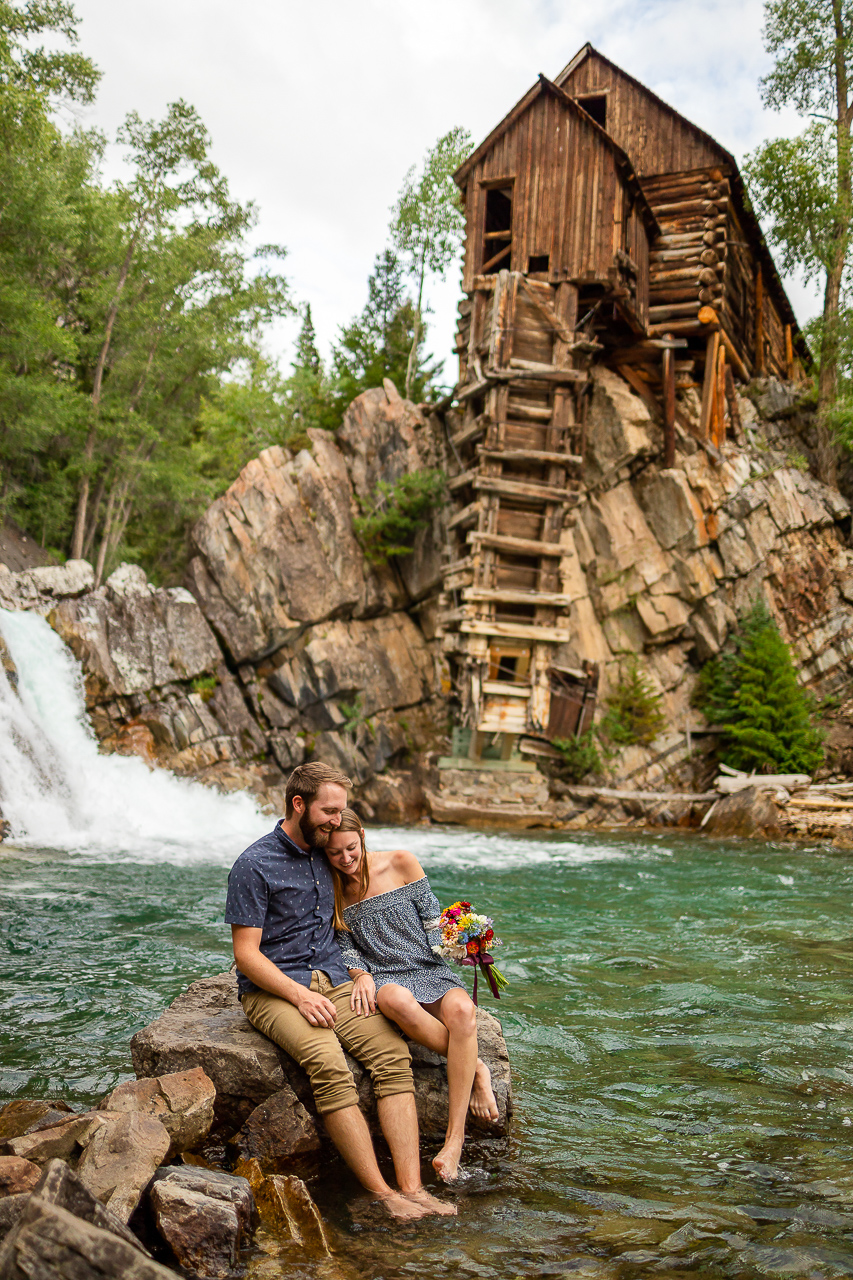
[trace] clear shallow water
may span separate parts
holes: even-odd
[[[496,916],[504,942],[500,965],[513,985],[498,1007],[514,1067],[518,1119],[512,1147],[502,1162],[478,1169],[458,1195],[459,1221],[379,1231],[366,1229],[340,1170],[318,1176],[311,1187],[336,1234],[340,1265],[347,1276],[391,1279],[415,1275],[584,1276],[834,1277],[853,1274],[853,1124],[853,927],[850,916],[853,862],[825,851],[717,844],[672,836],[491,835],[431,830],[373,832],[373,847],[405,844],[417,851],[442,901],[464,896]],[[219,969],[230,959],[222,914],[227,867],[239,849],[208,844],[202,826],[188,851],[136,839],[111,857],[102,844],[92,853],[0,846],[0,1096],[61,1096],[89,1104],[130,1071],[127,1041],[191,980]],[[254,1265],[255,1277],[328,1275],[325,1268],[262,1257]]]

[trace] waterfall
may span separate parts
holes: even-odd
[[[10,840],[16,845],[67,849],[101,859],[133,852],[135,860],[191,862],[232,858],[272,824],[246,793],[226,795],[159,769],[151,770],[140,758],[100,754],[86,712],[81,667],[46,621],[35,613],[0,610],[0,629],[19,673],[17,693],[0,666],[0,808],[11,829]]]

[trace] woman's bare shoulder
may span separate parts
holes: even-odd
[[[393,868],[394,872],[403,878],[404,883],[410,883],[424,877],[424,871],[414,854],[405,849],[396,849],[388,852],[389,865]]]

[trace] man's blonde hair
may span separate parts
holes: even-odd
[[[290,818],[293,813],[293,799],[299,795],[303,800],[307,809],[318,793],[322,785],[327,783],[340,786],[347,790],[352,789],[352,780],[341,772],[322,762],[317,761],[301,765],[294,769],[287,781],[285,795],[285,818]]]

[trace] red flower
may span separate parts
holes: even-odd
[[[466,944],[466,950],[468,955],[477,955],[480,949],[479,940],[473,939]]]
[[[494,931],[490,928],[485,931],[483,935],[484,941],[489,942],[494,936]]]

